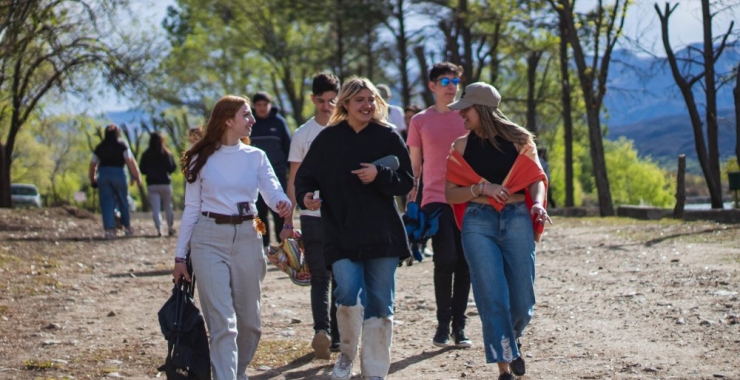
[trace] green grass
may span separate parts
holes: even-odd
[[[34,371],[44,371],[57,368],[59,366],[55,363],[50,361],[28,360],[23,361],[23,368],[27,370]]]

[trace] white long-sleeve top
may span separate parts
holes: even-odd
[[[199,216],[202,212],[210,212],[227,215],[238,215],[237,203],[249,201],[250,213],[257,214],[255,203],[259,192],[267,204],[271,209],[276,210],[276,204],[281,201],[290,202],[283,190],[264,152],[260,149],[241,143],[232,147],[223,145],[212,154],[199,172],[196,180],[192,183],[186,183],[185,203],[176,250],[176,257],[186,257],[194,227],[198,220]]]

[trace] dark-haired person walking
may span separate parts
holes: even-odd
[[[152,209],[152,216],[158,236],[162,236],[161,220],[160,211],[164,206],[168,230],[168,236],[172,236],[176,233],[173,227],[174,222],[172,196],[171,174],[176,170],[176,165],[172,154],[166,147],[163,136],[158,132],[152,132],[150,135],[149,145],[146,151],[142,154],[140,162],[140,170],[142,174],[146,176],[147,189],[150,205]]]
[[[265,152],[274,172],[282,187],[286,189],[286,182],[289,165],[288,158],[291,141],[291,135],[286,121],[279,113],[278,108],[273,105],[271,96],[267,93],[259,91],[252,98],[252,110],[255,120],[250,138],[252,145]],[[266,249],[270,242],[271,233],[267,219],[269,213],[271,213],[274,225],[274,232],[277,242],[281,241],[279,234],[283,228],[284,219],[275,212],[271,212],[263,198],[259,197],[257,201],[257,208],[260,219],[264,221],[267,229],[263,237],[263,245]]]
[[[339,351],[339,333],[336,322],[336,305],[329,301],[335,297],[330,296],[334,281],[325,261],[322,240],[322,223],[320,210],[300,210],[300,218],[302,239],[305,250],[305,258],[308,264],[311,277],[311,306],[314,325],[314,334],[312,345],[316,359],[330,359],[330,350]],[[288,159],[290,163],[290,175],[288,181],[287,194],[295,205],[295,176],[312,143],[327,125],[335,107],[340,86],[338,78],[332,74],[320,73],[313,78],[311,100],[316,109],[315,115],[295,131],[291,144],[290,153]],[[293,234],[292,227],[293,213],[286,220],[281,238],[290,238]]]
[[[466,133],[462,119],[456,110],[449,109],[447,105],[454,100],[459,89],[462,67],[449,62],[442,62],[434,65],[430,71],[428,86],[435,96],[435,104],[411,117],[407,141],[415,178],[415,186],[407,200],[412,201],[416,199],[418,187],[423,187],[421,207],[428,215],[441,209],[438,231],[432,238],[434,269],[434,283],[438,325],[432,343],[439,348],[449,345],[451,335],[457,348],[468,348],[473,345],[465,332],[467,318],[466,313],[470,289],[470,272],[463,252],[459,228],[455,224],[451,207],[445,199],[445,161],[449,153],[451,145],[455,140]]]
[[[128,166],[131,176],[129,184],[141,184],[139,168],[131,151],[121,136],[121,129],[113,124],[106,126],[103,141],[95,147],[89,167],[88,174],[91,184],[99,189],[99,199],[103,222],[105,239],[112,239],[116,237],[115,220],[115,210],[118,204],[121,221],[126,236],[132,235],[134,231],[130,223],[130,212],[128,198],[128,188],[124,166]]]

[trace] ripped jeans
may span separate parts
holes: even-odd
[[[483,336],[487,363],[510,362],[520,356],[516,342],[531,319],[534,311],[535,299],[534,287],[535,273],[535,244],[533,238],[533,228],[529,212],[524,202],[508,204],[499,212],[489,205],[469,203],[464,214],[461,234],[463,248],[470,270],[472,288],[482,324]]]

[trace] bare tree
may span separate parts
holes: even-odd
[[[703,49],[699,50],[693,47],[688,47],[688,57],[677,57],[671,45],[669,37],[669,18],[679,5],[666,2],[662,11],[656,2],[654,6],[660,20],[662,40],[666,53],[666,58],[670,66],[673,77],[683,96],[688,110],[694,134],[695,148],[710,194],[710,200],[712,208],[723,208],[719,157],[717,107],[716,94],[717,90],[715,70],[714,66],[727,45],[727,40],[734,26],[734,22],[731,22],[728,31],[720,37],[719,45],[714,47],[715,39],[712,34],[712,20],[715,14],[711,12],[709,0],[702,0],[703,36]],[[704,137],[704,129],[692,87],[703,80],[704,84],[706,107],[706,143]],[[703,69],[697,73],[691,71],[698,65]],[[694,58],[695,54],[701,55],[700,61]],[[683,71],[679,64],[683,66]]]
[[[401,78],[401,96],[403,105],[408,106],[411,101],[411,82],[409,76],[409,35],[407,31],[406,18],[408,14],[408,3],[404,0],[397,0],[392,4],[391,17],[395,21],[395,25],[391,25],[390,18],[386,19],[383,23],[392,34],[396,43],[396,48],[398,55],[398,67]]]
[[[627,10],[629,6],[629,0],[616,0],[613,4],[605,6],[603,0],[598,0],[596,8],[591,12],[585,15],[585,20],[577,20],[572,0],[548,0],[552,7],[557,13],[563,26],[568,30],[565,34],[572,49],[580,83],[586,106],[587,121],[589,133],[589,144],[595,182],[597,188],[600,213],[601,217],[614,215],[614,210],[605,161],[600,115],[604,96],[607,90],[607,79],[612,52],[622,33]],[[585,48],[586,44],[579,34],[579,30],[585,34],[584,38],[591,41],[592,46],[588,46],[588,53]],[[576,29],[576,24],[583,22],[590,27]]]
[[[131,57],[141,51],[115,40],[115,32],[103,27],[115,24],[111,22],[119,5],[117,0],[8,0],[0,2],[0,104],[8,104],[0,112],[2,118],[9,113],[8,132],[4,142],[0,142],[0,207],[10,207],[11,166],[18,133],[44,97],[52,90],[66,91],[82,73],[89,75],[99,73],[119,91],[136,80],[141,61],[147,61],[141,57]]]
[[[561,82],[561,95],[564,133],[564,143],[565,157],[564,161],[565,171],[565,207],[574,207],[573,170],[573,126],[571,96],[569,61],[567,35],[569,31],[561,19],[560,24],[560,60]]]
[[[740,64],[738,64],[735,73],[736,84],[733,90],[735,111],[736,135],[736,145],[735,149],[736,159],[739,165],[740,163]]]

